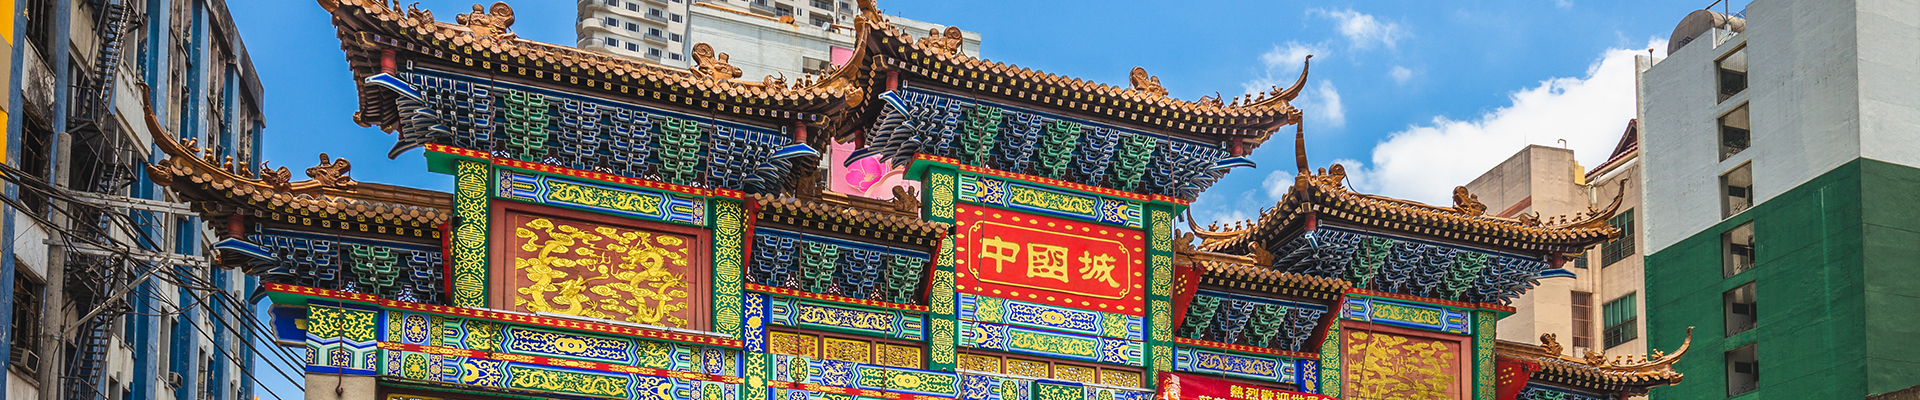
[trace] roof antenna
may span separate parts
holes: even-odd
[[[1568,147],[1568,143],[1566,139],[1562,138],[1561,139],[1557,139],[1557,142],[1561,145],[1563,149],[1567,149]]]

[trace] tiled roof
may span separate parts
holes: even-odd
[[[1513,219],[1485,214],[1485,206],[1462,187],[1456,189],[1454,207],[1443,207],[1355,192],[1344,186],[1345,169],[1338,164],[1316,173],[1305,168],[1304,143],[1298,149],[1300,166],[1296,181],[1284,198],[1253,221],[1231,229],[1193,229],[1203,240],[1201,249],[1239,253],[1248,241],[1255,240],[1265,243],[1278,240],[1289,231],[1305,223],[1305,215],[1312,214],[1321,220],[1334,219],[1375,228],[1471,242],[1511,249],[1572,254],[1620,235],[1620,230],[1605,223],[1617,211],[1621,200],[1618,196],[1606,209],[1593,209],[1573,215],[1551,217],[1541,220],[1527,214]]]
[[[310,180],[288,181],[291,174],[285,167],[266,171],[258,177],[231,162],[219,163],[210,153],[196,147],[196,143],[176,141],[150,112],[146,121],[155,143],[168,157],[147,167],[150,179],[197,203],[209,203],[218,207],[195,207],[207,211],[225,207],[229,212],[244,210],[322,216],[364,221],[370,219],[392,226],[413,225],[437,226],[451,219],[451,194],[397,186],[357,182],[347,175],[349,163],[344,159],[330,160],[322,153],[322,165],[307,169]]]
[[[759,205],[763,221],[801,226],[883,240],[926,246],[934,245],[938,236],[948,230],[948,224],[923,220],[918,216],[918,202],[911,198],[906,201],[883,202],[825,192],[822,196],[801,197],[788,194],[748,194]],[[904,207],[905,211],[892,207]]]
[[[903,71],[961,89],[1001,95],[1032,102],[1199,135],[1239,137],[1258,145],[1279,127],[1300,121],[1302,112],[1291,105],[1304,85],[1307,71],[1304,67],[1297,82],[1288,88],[1273,88],[1248,98],[1225,99],[1206,97],[1192,101],[1170,97],[1157,79],[1138,66],[1131,72],[1129,87],[1110,85],[968,56],[932,34],[917,40],[889,23],[857,24],[865,29],[860,39],[867,54],[856,54],[856,60],[882,56],[869,67]],[[862,1],[863,18],[885,18],[870,2]]]
[[[1541,380],[1627,395],[1643,395],[1650,387],[1678,384],[1684,376],[1672,368],[1685,354],[1691,346],[1691,327],[1686,341],[1670,355],[1657,351],[1647,355],[1607,357],[1592,349],[1582,358],[1569,357],[1561,353],[1562,348],[1552,334],[1543,335],[1541,346],[1501,340],[1495,343],[1496,357],[1536,364],[1541,368],[1532,374],[1532,379]]]

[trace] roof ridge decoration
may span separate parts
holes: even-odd
[[[1303,127],[1296,125],[1296,182],[1274,207],[1264,210],[1260,217],[1224,228],[1217,222],[1202,230],[1188,214],[1188,227],[1203,242],[1197,247],[1209,251],[1222,251],[1230,247],[1237,248],[1248,243],[1250,235],[1259,230],[1277,228],[1265,225],[1280,223],[1298,223],[1298,219],[1286,215],[1310,212],[1330,212],[1326,207],[1303,207],[1303,203],[1334,203],[1327,205],[1352,209],[1350,216],[1396,219],[1441,226],[1449,229],[1511,232],[1535,239],[1570,239],[1576,237],[1605,240],[1617,237],[1621,232],[1605,223],[1619,211],[1627,182],[1622,181],[1614,199],[1604,209],[1590,206],[1587,210],[1543,219],[1536,215],[1525,215],[1509,218],[1484,214],[1487,207],[1463,186],[1454,188],[1454,205],[1446,207],[1358,192],[1343,184],[1347,174],[1339,163],[1314,171],[1309,168]],[[1510,241],[1505,247],[1520,247]],[[1571,247],[1562,253],[1575,253]]]
[[[1217,95],[1189,101],[1169,97],[1158,81],[1137,66],[1129,75],[1129,85],[1121,87],[1078,78],[1059,75],[971,56],[959,51],[958,29],[950,27],[946,33],[915,39],[889,22],[874,0],[860,0],[855,26],[859,32],[855,60],[865,61],[874,55],[867,52],[876,50],[882,54],[897,53],[906,59],[871,63],[872,67],[912,71],[923,61],[951,64],[941,72],[927,72],[964,79],[978,79],[968,89],[1011,96],[1056,107],[1101,113],[1158,127],[1207,135],[1224,135],[1246,140],[1255,147],[1262,143],[1280,126],[1301,122],[1304,114],[1290,103],[1303,92],[1309,69],[1304,66],[1294,85],[1286,88],[1277,87],[1237,97],[1227,104]],[[1014,78],[1012,82],[968,73],[952,66]],[[1079,93],[1053,94],[1044,87],[1048,85]],[[1079,98],[1080,93],[1098,98],[1110,98],[1115,101]],[[848,134],[859,127],[844,127],[838,134]],[[1021,81],[1043,87],[1037,91]]]
[[[1688,327],[1686,337],[1681,345],[1670,354],[1655,349],[1644,355],[1617,355],[1609,359],[1601,352],[1589,350],[1581,357],[1572,357],[1561,353],[1564,349],[1553,333],[1540,335],[1541,344],[1535,345],[1502,340],[1497,342],[1496,351],[1499,357],[1538,363],[1542,369],[1534,374],[1544,373],[1623,387],[1628,394],[1644,394],[1649,387],[1677,384],[1685,377],[1672,367],[1687,354],[1691,346],[1693,327]]]

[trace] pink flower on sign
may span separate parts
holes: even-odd
[[[879,161],[879,156],[859,159],[847,167],[843,178],[845,183],[861,192],[865,192],[881,180],[880,179],[889,169]]]

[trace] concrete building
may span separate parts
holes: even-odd
[[[1802,2],[1763,0],[1753,2],[1740,18],[1702,10],[1687,16],[1674,31],[1667,58],[1639,60],[1639,122],[1644,143],[1646,294],[1650,346],[1667,350],[1682,344],[1681,329],[1693,326],[1693,359],[1679,367],[1689,377],[1685,384],[1653,391],[1654,398],[1863,398],[1920,384],[1920,348],[1910,344],[1919,329],[1920,287],[1915,278],[1920,219],[1913,200],[1920,183],[1920,62],[1920,37],[1912,2]]]
[[[691,66],[693,45],[708,42],[717,52],[728,54],[730,64],[743,70],[742,79],[758,80],[766,76],[795,78],[847,62],[856,41],[853,19],[858,12],[850,0],[812,0],[805,3],[768,0],[581,0],[577,47],[581,49],[642,60],[670,67],[685,68]],[[944,26],[889,15],[892,25],[918,38]],[[981,35],[975,32],[963,31],[962,53],[977,58]]]
[[[1638,182],[1630,182],[1617,215],[1608,222],[1623,230],[1623,235],[1571,260],[1564,268],[1575,273],[1574,279],[1548,279],[1513,302],[1516,312],[1500,320],[1498,339],[1520,342],[1535,342],[1544,334],[1553,334],[1568,348],[1567,355],[1578,357],[1590,350],[1610,355],[1645,354],[1644,327],[1634,316],[1645,314],[1637,299],[1642,273],[1640,257],[1634,246],[1637,233],[1632,217],[1639,205]],[[1465,186],[1488,206],[1488,213],[1505,219],[1528,215],[1537,218],[1566,215],[1606,208],[1620,191],[1620,180],[1637,180],[1637,144],[1631,121],[1608,161],[1589,172],[1576,163],[1572,150],[1530,145]]]
[[[260,149],[262,87],[223,0],[88,1],[29,0],[5,3],[18,18],[10,40],[8,90],[4,164],[14,173],[4,173],[6,206],[0,237],[0,293],[0,325],[12,328],[0,332],[0,363],[7,374],[3,391],[7,399],[253,399],[255,354],[290,365],[293,354],[256,346],[261,325],[248,302],[255,280],[236,271],[213,269],[204,255],[211,236],[193,212],[146,177],[146,162],[154,160],[154,134],[195,140],[205,156],[237,171],[257,175]]]

